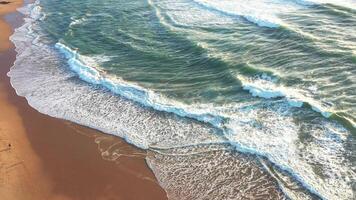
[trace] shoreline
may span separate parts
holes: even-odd
[[[8,4],[0,4],[1,30],[0,41],[0,106],[2,111],[0,117],[0,195],[6,199],[131,199],[167,199],[164,191],[158,184],[153,174],[145,162],[144,156],[134,157],[129,155],[145,154],[145,151],[140,150],[128,144],[118,137],[113,136],[63,120],[50,117],[40,113],[28,105],[25,98],[17,96],[6,75],[16,58],[16,53],[12,44],[7,38],[13,33],[12,25],[21,24],[19,14],[15,12],[17,7],[22,6],[22,1],[15,0]],[[113,146],[121,151],[124,155],[113,161],[105,160],[100,154]],[[5,15],[11,21],[11,25],[4,20]]]

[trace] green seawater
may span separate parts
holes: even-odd
[[[345,5],[327,1],[319,3],[301,3],[297,1],[280,0],[270,1],[228,1],[156,0],[107,0],[103,1],[85,0],[41,0],[40,4],[45,17],[40,23],[43,32],[53,44],[60,43],[77,52],[80,56],[79,60],[86,65],[96,69],[105,77],[142,88],[155,94],[156,99],[148,99],[152,102],[162,102],[172,105],[184,105],[185,108],[202,110],[214,116],[221,116],[223,123],[220,127],[232,143],[238,143],[242,150],[264,155],[277,165],[295,173],[298,178],[314,191],[327,199],[337,199],[336,193],[340,192],[353,193],[355,181],[356,121],[356,9],[354,0]],[[298,151],[289,153],[295,147]]]
[[[48,31],[55,41],[60,41],[78,51],[81,55],[94,57],[99,60],[100,69],[111,75],[119,77],[126,81],[133,82],[171,98],[190,104],[211,103],[222,105],[233,102],[250,101],[252,96],[242,89],[243,79],[257,79],[264,74],[273,80],[273,86],[290,88],[302,96],[300,100],[304,101],[303,97],[309,97],[339,116],[344,116],[355,124],[356,85],[355,87],[356,71],[355,55],[356,47],[356,26],[355,11],[330,5],[316,5],[301,9],[296,13],[280,13],[279,17],[287,23],[277,28],[260,27],[246,20],[234,17],[228,22],[197,23],[189,16],[180,22],[175,22],[172,15],[195,5],[184,0],[180,8],[165,9],[161,4],[169,4],[169,0],[151,3],[144,1],[133,1],[129,2],[116,0],[103,2],[83,1],[42,1],[47,16],[43,26]],[[208,11],[197,11],[199,7],[190,9],[202,16]],[[212,17],[228,18],[230,16],[217,15]]]

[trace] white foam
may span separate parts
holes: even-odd
[[[71,18],[72,20],[70,24],[70,27],[82,24],[86,21],[87,21],[87,18],[84,17],[82,18],[77,19]]]
[[[223,17],[218,13],[206,11],[196,6],[192,6],[190,2],[184,1],[164,1],[148,0],[149,5],[153,8],[161,24],[162,24],[170,29],[176,30],[183,26],[203,26],[207,27],[215,25],[220,25],[233,24],[234,20],[229,18]],[[167,17],[169,20],[168,22]]]
[[[279,98],[285,98],[289,104],[294,107],[301,107],[305,104],[309,105],[313,110],[319,113],[326,118],[329,118],[333,113],[331,107],[327,107],[320,105],[322,104],[303,93],[306,92],[300,90],[282,86],[283,85],[277,85],[273,79],[269,77],[265,74],[260,77],[253,78],[251,79],[247,79],[240,76],[238,78],[242,81],[242,85],[243,89],[248,91],[254,96],[268,99]]]
[[[214,12],[219,12],[222,14],[233,17],[242,17],[251,22],[263,27],[268,27],[273,28],[285,25],[285,22],[279,16],[283,14],[294,13],[301,9],[306,8],[309,6],[319,4],[331,4],[348,8],[356,9],[356,0],[347,0],[343,1],[333,0],[259,0],[255,1],[245,0],[192,0],[197,4],[205,8]]]
[[[304,7],[303,6],[292,1],[276,0],[260,0],[256,1],[242,0],[193,0],[198,4],[207,8],[213,11],[217,11],[230,16],[235,16],[242,17],[249,21],[261,26],[274,28],[284,24],[283,20],[278,16],[281,14],[285,14],[290,12],[294,12],[299,9]]]
[[[244,90],[248,90],[253,96],[265,98],[267,99],[281,97],[285,97],[286,95],[284,90],[287,90],[284,88],[278,88],[272,85],[266,84],[265,84],[262,82],[268,83],[270,82],[260,81],[258,82],[248,82],[243,84],[243,88]]]
[[[289,172],[307,188],[315,194],[327,199],[348,199],[352,197],[352,183],[351,179],[356,176],[355,172],[351,170],[352,166],[351,162],[344,159],[342,155],[348,151],[344,146],[347,140],[348,131],[336,124],[327,122],[323,117],[320,122],[316,123],[317,120],[309,124],[298,124],[291,113],[296,112],[287,104],[266,103],[260,105],[244,106],[232,113],[229,124],[225,125],[231,130],[226,136],[238,150],[265,156],[284,170]],[[301,112],[308,112],[307,109]]]
[[[56,46],[66,57],[68,59],[68,63],[71,69],[77,73],[81,79],[93,84],[99,84],[104,86],[109,89],[114,93],[122,96],[139,103],[145,106],[153,108],[156,110],[174,113],[178,115],[183,117],[187,117],[197,119],[200,121],[209,123],[217,127],[220,127],[223,119],[210,113],[205,110],[188,108],[188,106],[178,102],[171,100],[169,100],[154,92],[141,87],[132,83],[129,83],[114,77],[106,77],[96,69],[83,63],[82,56],[75,51],[71,49],[63,44],[57,42]]]
[[[298,2],[308,4],[331,4],[335,5],[352,9],[356,9],[356,1],[354,0],[297,0]]]

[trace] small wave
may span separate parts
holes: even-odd
[[[258,14],[253,12],[246,10],[248,11],[245,11],[238,7],[235,7],[240,4],[238,4],[231,7],[232,6],[227,6],[227,4],[225,3],[217,4],[221,2],[198,0],[192,0],[198,5],[204,8],[214,12],[218,12],[218,13],[232,17],[242,17],[251,22],[263,27],[268,27],[273,28],[278,27],[281,22],[279,19],[273,18],[272,17],[268,18],[266,17],[262,18],[257,15]],[[229,10],[232,8],[237,8],[233,10]]]
[[[82,18],[77,19],[71,18],[72,20],[69,26],[71,27],[77,25],[79,25],[85,22],[86,20],[87,22],[87,18],[84,17]]]
[[[114,93],[139,103],[145,106],[153,108],[160,111],[163,111],[177,114],[178,116],[191,118],[214,125],[216,127],[221,127],[222,123],[224,119],[222,117],[212,114],[208,113],[203,110],[195,109],[196,110],[188,109],[184,104],[177,102],[172,102],[172,100],[168,100],[158,94],[146,89],[131,83],[126,82],[117,78],[111,77],[107,77],[98,71],[98,69],[94,68],[83,63],[83,57],[74,50],[59,42],[54,46],[63,53],[68,61],[69,66],[73,71],[77,73],[80,78],[90,83],[95,84],[99,84],[109,89]]]
[[[264,73],[262,75],[249,79],[239,76],[238,75],[238,79],[242,82],[242,88],[252,94],[253,96],[268,99],[285,98],[290,106],[299,108],[304,106],[309,107],[314,111],[320,113],[323,117],[335,119],[350,130],[353,131],[356,127],[356,125],[354,121],[348,117],[343,116],[334,111],[332,107],[332,103],[326,102],[321,102],[312,98],[309,94],[305,94],[306,91],[296,89],[282,86],[277,84],[277,78],[273,78]]]
[[[278,17],[278,15],[284,13],[293,12],[307,5],[306,3],[302,4],[291,1],[276,1],[278,0],[266,1],[264,0],[262,1],[255,2],[244,0],[228,1],[208,0],[193,0],[196,4],[202,7],[211,11],[218,12],[224,15],[232,17],[241,17],[259,26],[264,27],[275,28],[283,25],[284,24],[283,20]]]
[[[298,2],[304,4],[314,5],[321,4],[329,4],[338,6],[351,9],[356,9],[356,2],[353,0],[295,0]]]
[[[256,2],[257,1],[239,0],[230,1],[222,0],[191,0],[196,4],[205,9],[209,10],[213,12],[217,12],[224,15],[232,17],[241,17],[259,26],[263,27],[276,28],[280,26],[285,26],[283,20],[279,16],[279,15],[288,13],[292,13],[299,9],[302,9],[308,6],[316,5],[329,4],[345,7],[345,8],[356,9],[356,2],[352,0],[343,1],[331,0],[286,0],[282,1],[278,0],[270,0],[268,1],[264,0]]]
[[[310,106],[313,110],[320,113],[323,117],[329,118],[333,113],[330,108],[325,107],[315,100],[302,94],[302,92],[296,89],[293,89],[282,86],[278,86],[273,79],[265,74],[264,73],[261,77],[248,80],[248,79],[241,77],[237,77],[242,81],[242,85],[243,89],[248,91],[254,96],[268,99],[275,98],[286,98],[289,104],[294,107],[301,107],[306,104]]]

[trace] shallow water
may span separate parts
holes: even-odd
[[[356,1],[284,0],[271,0],[249,1],[242,0],[222,1],[208,0],[122,1],[62,0],[53,1],[43,0],[21,10],[29,15],[24,26],[18,29],[12,37],[19,55],[9,74],[12,84],[20,95],[25,96],[33,107],[46,114],[56,117],[68,119],[121,137],[141,148],[148,149],[152,152],[147,161],[171,199],[219,199],[250,198],[273,199],[280,198],[303,199],[311,198],[334,199],[351,199],[355,191],[355,153],[356,55]],[[188,187],[193,190],[184,193]]]

